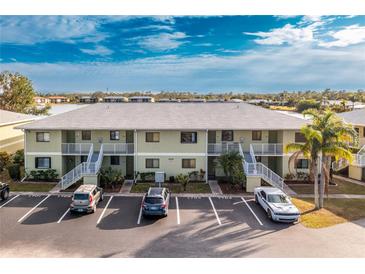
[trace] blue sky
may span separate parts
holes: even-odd
[[[326,88],[351,90],[365,88],[365,16],[221,16],[179,17],[165,16],[151,17],[117,16],[0,16],[0,62],[1,70],[17,71],[28,76],[38,91],[108,91],[153,91],[240,92],[272,92],[286,90],[290,91],[311,89],[322,90]]]

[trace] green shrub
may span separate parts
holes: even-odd
[[[311,109],[319,109],[320,107],[320,103],[313,99],[307,99],[305,100],[300,100],[296,106],[296,110],[301,113],[306,110]]]
[[[0,171],[3,171],[6,166],[10,164],[10,156],[7,152],[3,151],[5,152],[0,152]]]
[[[118,183],[122,183],[124,180],[124,178],[122,174],[119,170],[113,169],[110,167],[106,169],[101,169],[100,174],[101,184],[102,186],[109,185],[114,189],[114,188]]]
[[[176,177],[176,181],[180,184],[182,185],[184,191],[186,191],[187,184],[188,184],[190,180],[188,175],[182,174],[178,174]]]
[[[17,150],[12,156],[12,160],[14,164],[18,164],[22,166],[24,166],[24,151],[22,148],[21,150]]]
[[[54,169],[46,169],[44,170],[33,170],[29,173],[32,179],[36,180],[45,181],[53,180],[57,178],[58,176],[57,171]]]
[[[141,181],[145,182],[143,181],[154,181],[155,177],[155,172],[142,172],[140,173],[139,173],[141,180]]]
[[[11,164],[7,166],[8,171],[9,175],[12,178],[10,179],[16,180],[20,180],[20,165],[18,164]]]

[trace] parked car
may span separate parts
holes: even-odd
[[[5,183],[0,182],[0,196],[1,200],[5,200],[8,199],[10,190],[9,185]]]
[[[73,212],[80,212],[93,213],[96,211],[96,207],[99,202],[103,200],[103,189],[94,185],[90,185],[84,184],[86,185],[82,185],[74,192],[71,205],[70,206],[70,211]]]
[[[266,211],[268,218],[274,221],[283,222],[295,222],[299,219],[300,213],[298,209],[293,205],[290,199],[284,192],[277,188],[271,187],[258,187],[254,189],[255,201]]]
[[[143,216],[152,215],[159,216],[157,215],[163,216],[167,216],[169,203],[170,193],[168,189],[166,188],[155,187],[151,187],[145,195],[142,202],[142,214]]]

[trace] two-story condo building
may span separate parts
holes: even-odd
[[[216,162],[217,157],[223,153],[233,150],[239,152],[244,158],[243,164],[247,177],[247,191],[252,191],[255,186],[260,185],[262,180],[277,186],[283,187],[283,178],[288,172],[288,155],[284,153],[285,144],[302,141],[302,137],[299,130],[307,121],[270,110],[244,103],[159,103],[149,104],[141,103],[127,104],[99,103],[43,119],[20,127],[25,130],[25,167],[27,171],[49,168],[56,169],[61,178],[61,187],[65,188],[81,178],[87,183],[97,183],[99,168],[109,166],[121,170],[124,176],[132,179],[137,172],[151,172],[160,171],[165,172],[167,179],[180,173],[187,174],[192,171],[204,170],[206,180],[215,179],[223,174]],[[307,159],[297,162],[301,171],[307,170],[308,165]]]
[[[358,152],[354,156],[353,162],[348,164],[348,176],[351,178],[365,181],[365,108],[348,112],[339,114],[339,116],[343,118],[347,123],[352,124],[357,132],[359,137]],[[347,166],[346,164],[342,167]]]

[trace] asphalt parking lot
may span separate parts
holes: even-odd
[[[61,195],[13,195],[6,201],[0,201],[0,256],[7,257],[233,257],[258,256],[277,256],[282,254],[275,253],[276,248],[281,249],[283,244],[301,243],[307,236],[306,229],[299,224],[285,224],[275,223],[268,220],[264,211],[249,197],[170,197],[169,215],[164,218],[145,218],[141,216],[141,196],[105,196],[103,201],[98,204],[97,211],[93,214],[71,214],[68,207],[71,202],[71,195],[63,194]],[[280,239],[282,243],[279,247],[275,246]],[[286,253],[290,257],[297,253]]]

